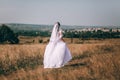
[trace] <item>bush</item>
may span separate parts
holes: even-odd
[[[19,43],[18,35],[13,32],[8,26],[3,24],[4,25],[0,26],[0,43],[2,43],[6,41],[11,42],[9,43],[15,44]]]
[[[40,38],[39,43],[42,43],[44,41],[41,39]]]

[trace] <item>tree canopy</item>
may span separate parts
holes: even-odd
[[[18,37],[7,25],[3,24],[0,26],[0,43],[4,43],[3,42],[7,41],[12,44],[16,44],[20,42],[19,41]]]

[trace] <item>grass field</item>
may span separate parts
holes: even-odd
[[[43,66],[43,57],[45,48],[47,44],[46,42],[39,44],[38,43],[38,42],[33,43],[31,42],[35,39],[36,40],[39,38],[29,38],[29,40],[27,44],[23,44],[27,41],[24,37],[21,37],[21,44],[15,45],[6,44],[0,45],[0,80],[120,80],[120,39],[115,39],[95,40],[91,40],[79,41],[76,39],[74,39],[74,43],[71,43],[70,44],[70,39],[65,39],[73,57],[71,61],[63,67],[58,69],[44,69]],[[47,41],[47,38],[43,39],[42,37],[43,40]],[[82,44],[75,43],[76,42],[80,42]]]

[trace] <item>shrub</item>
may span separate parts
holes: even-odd
[[[9,43],[13,44],[19,43],[18,35],[15,34],[8,26],[3,24],[4,25],[0,26],[0,43],[2,43],[6,41],[11,42]]]

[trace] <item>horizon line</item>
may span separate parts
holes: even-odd
[[[42,24],[32,23],[24,23],[18,22],[20,23],[14,22],[16,23],[11,22],[13,23],[9,22],[3,23],[0,22],[0,26],[2,24],[24,24],[28,25],[26,24],[31,25],[51,25],[51,26],[55,24],[44,24],[40,23]],[[109,27],[112,27],[117,26],[115,27],[120,27],[120,25],[73,25],[63,24],[63,26],[98,26],[105,27],[103,26],[107,27],[105,26]]]

